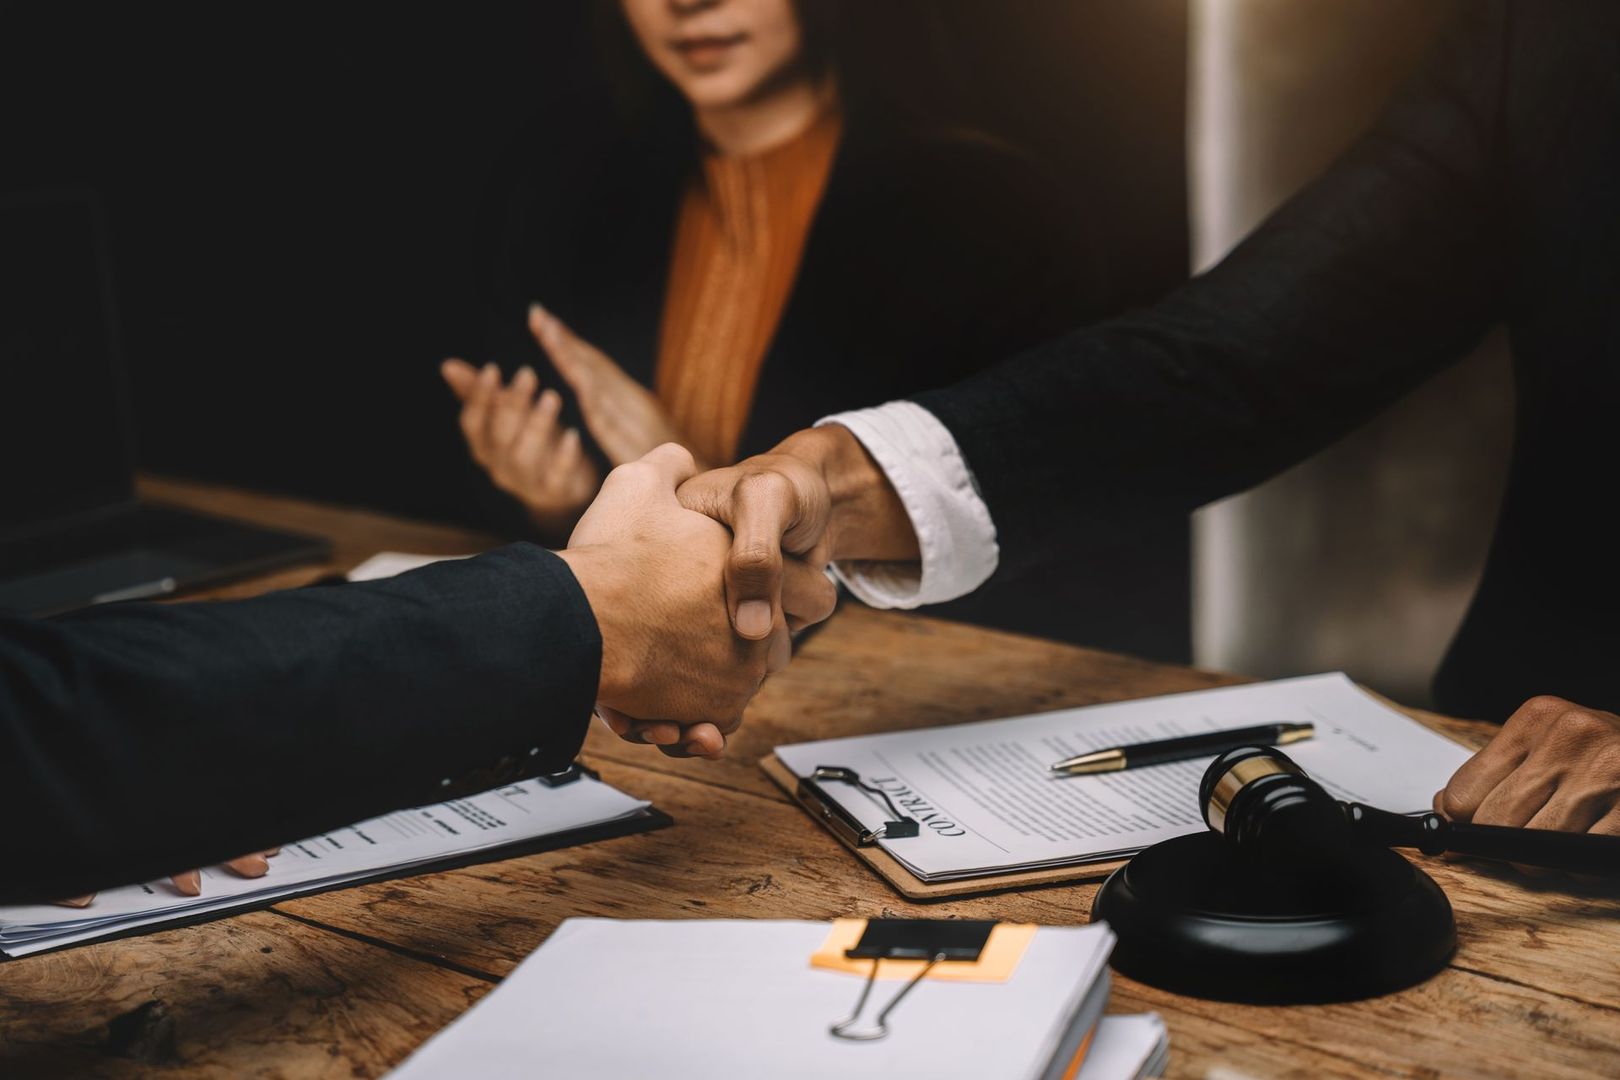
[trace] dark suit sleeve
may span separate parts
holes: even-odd
[[[514,545],[468,561],[441,563],[382,582],[298,589],[237,602],[114,606],[47,621],[0,620],[0,903],[71,895],[215,862],[381,813],[565,767],[581,745],[597,687],[602,643],[585,595],[561,558],[534,546]]]
[[[1050,342],[966,382],[915,397],[946,424],[962,449],[996,524],[1006,574],[1061,557],[1065,538],[1103,533],[1144,515],[1183,512],[1256,483],[1342,436],[1438,369],[1462,357],[1500,313],[1505,255],[1498,136],[1505,12],[1501,4],[1473,4],[1425,72],[1331,170],[1276,213],[1219,266],[1153,307]]]

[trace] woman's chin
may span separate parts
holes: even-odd
[[[734,65],[726,65],[710,71],[685,73],[679,81],[679,90],[695,109],[724,109],[742,104],[752,99],[761,81]]]

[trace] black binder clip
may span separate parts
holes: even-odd
[[[576,761],[572,763],[562,770],[548,774],[542,774],[535,777],[539,782],[549,788],[555,788],[567,785],[587,776],[599,780],[600,776],[592,769]]]
[[[872,967],[853,1011],[848,1017],[830,1026],[829,1031],[834,1037],[852,1041],[877,1041],[889,1034],[887,1019],[904,998],[941,962],[974,962],[978,960],[996,923],[992,920],[874,919],[869,921],[857,944],[844,952],[847,959],[872,958]],[[922,969],[877,1013],[874,1026],[863,1029],[856,1028],[875,983],[880,965],[883,959],[926,960]]]
[[[818,811],[830,828],[852,846],[868,846],[880,839],[894,839],[916,837],[920,832],[920,823],[902,813],[887,793],[874,785],[864,782],[854,769],[837,766],[817,766],[810,777],[801,778],[797,789],[800,799],[806,806]],[[878,829],[869,830],[837,801],[821,788],[820,784],[827,781],[847,783],[880,801],[892,817]]]

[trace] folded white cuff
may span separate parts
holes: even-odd
[[[944,602],[971,593],[993,574],[1000,560],[995,527],[960,450],[950,432],[932,413],[910,401],[896,401],[877,407],[837,414],[819,421],[817,426],[835,423],[847,428],[864,446],[894,486],[917,534],[921,556],[920,563],[853,561],[835,564],[835,572],[855,596],[873,607],[908,608]]]

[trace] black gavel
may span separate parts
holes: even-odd
[[[1335,866],[1353,873],[1355,850],[1365,846],[1415,848],[1429,855],[1452,853],[1592,875],[1620,875],[1620,836],[1614,836],[1450,822],[1435,813],[1407,816],[1335,799],[1285,754],[1273,748],[1255,746],[1232,749],[1215,758],[1202,779],[1199,796],[1203,817],[1212,831],[1223,835],[1240,850],[1273,865],[1300,863]]]

